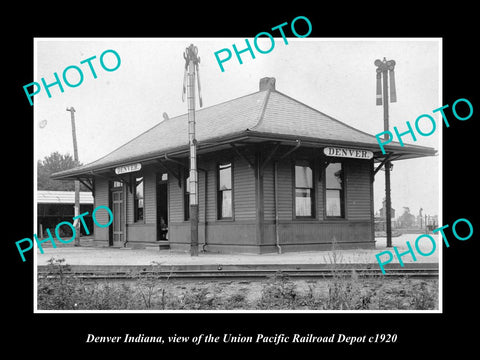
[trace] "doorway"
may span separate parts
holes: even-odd
[[[168,179],[167,174],[160,174],[157,178],[156,194],[157,208],[157,241],[168,241],[168,184],[167,185]]]
[[[124,208],[123,193],[123,189],[120,188],[119,190],[116,189],[111,192],[112,205],[113,219],[113,223],[111,229],[111,235],[109,238],[109,246],[123,246],[125,237],[124,234]]]

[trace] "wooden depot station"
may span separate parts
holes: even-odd
[[[375,248],[373,184],[375,174],[389,157],[390,161],[436,155],[435,149],[414,145],[402,145],[393,142],[386,146],[387,154],[383,156],[375,137],[351,127],[276,90],[274,78],[262,78],[257,92],[199,110],[195,113],[198,162],[199,216],[198,233],[199,251],[229,253],[262,253],[313,250],[331,250],[334,240],[337,248]],[[142,247],[156,245],[173,250],[188,251],[190,247],[189,197],[189,154],[187,113],[163,121],[107,155],[89,164],[54,174],[53,179],[78,179],[92,190],[96,206],[108,206],[114,214],[113,224],[107,228],[94,227],[95,241],[112,246]],[[97,216],[99,223],[108,223],[108,212]]]

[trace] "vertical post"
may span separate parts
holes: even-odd
[[[385,184],[386,206],[386,230],[387,242],[386,246],[388,247],[392,247],[392,242],[391,219],[391,197],[390,171],[390,167],[391,165],[389,160],[385,164]]]
[[[185,58],[188,63],[187,68],[188,72],[187,81],[187,94],[188,116],[189,139],[190,155],[190,170],[189,174],[190,188],[189,198],[190,202],[190,215],[191,235],[190,252],[191,256],[198,256],[198,228],[199,216],[198,193],[198,179],[197,160],[196,149],[195,126],[195,61],[197,61],[196,54],[196,49],[192,44],[186,51]]]
[[[76,136],[75,121],[74,115],[75,109],[72,107],[65,109],[71,113],[71,120],[72,132],[74,152],[74,160],[78,166],[78,153]],[[80,212],[80,198],[79,200],[80,182],[77,180],[74,181],[75,189],[75,198],[74,213],[74,217],[79,216]],[[74,246],[80,246],[80,224],[78,219],[74,220],[75,233],[76,233],[74,242]]]
[[[389,115],[388,82],[388,75],[390,72],[391,80],[390,87],[391,101],[396,103],[396,95],[394,75],[395,61],[391,60],[387,61],[385,57],[382,61],[378,59],[373,63],[377,66],[377,97],[376,104],[381,106],[381,96],[379,93],[381,90],[380,80],[381,74],[383,77],[383,96],[384,118],[384,132],[385,130],[384,141],[389,138],[388,131],[389,133]],[[390,179],[391,163],[388,156],[384,164],[385,168],[385,176],[386,214],[386,227],[387,247],[392,247],[391,232],[391,212]]]
[[[385,164],[385,185],[386,207],[386,247],[392,247],[391,217],[391,194],[390,171],[391,165],[390,160],[387,160]],[[388,92],[388,71],[386,67],[383,72],[383,96],[384,118],[384,132],[389,131],[389,105]],[[385,137],[385,141],[389,136],[386,132]]]

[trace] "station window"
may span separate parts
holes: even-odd
[[[110,180],[109,183],[109,189],[112,190],[120,190],[123,186],[123,181],[119,180]]]
[[[336,162],[338,163],[331,163],[326,167],[325,174],[326,198],[326,217],[338,217],[342,218],[345,216],[344,211],[344,173],[342,163]]]
[[[231,219],[233,214],[232,207],[232,163],[226,163],[224,164],[219,164],[217,170],[217,181],[218,185],[217,192],[217,203],[218,219]]]
[[[140,178],[135,178],[135,182],[134,203],[134,213],[135,221],[143,221],[144,219],[144,178],[142,177],[138,177]]]
[[[184,219],[189,221],[190,217],[190,181],[189,172],[187,169],[184,174]]]
[[[314,203],[315,205],[314,196],[313,173],[313,169],[311,165],[308,161],[297,161],[295,164],[295,213],[296,217],[305,217],[314,218]]]

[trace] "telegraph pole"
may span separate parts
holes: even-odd
[[[78,155],[76,135],[75,122],[74,114],[76,110],[72,107],[65,109],[71,113],[71,120],[72,132],[74,152],[74,160],[78,166]],[[77,180],[74,181],[75,187],[75,198],[74,213],[74,217],[80,216],[80,198],[79,200],[80,194],[80,182]],[[74,242],[74,246],[80,246],[80,224],[78,218],[74,222],[74,226],[76,234]]]
[[[197,150],[197,143],[195,135],[195,78],[197,74],[198,82],[200,107],[202,107],[202,103],[198,64],[201,62],[198,56],[198,48],[192,44],[184,50],[185,51],[183,55],[185,60],[185,69],[183,90],[182,99],[184,102],[185,89],[187,93],[188,119],[190,158],[189,186],[190,190],[189,196],[190,206],[190,214],[191,236],[190,252],[191,256],[198,256],[198,226],[199,218],[198,189]],[[186,87],[184,82],[187,82]]]
[[[387,60],[384,57],[383,61],[377,59],[374,63],[377,67],[376,71],[377,75],[377,90],[376,105],[382,105],[382,92],[381,79],[383,75],[383,99],[384,121],[384,132],[385,130],[384,141],[389,138],[387,131],[389,131],[389,112],[388,83],[388,79],[390,79],[390,102],[396,102],[396,95],[394,71],[395,65],[396,64],[394,60]],[[387,247],[392,247],[391,215],[391,188],[390,179],[391,163],[388,159],[389,154],[387,154],[387,160],[384,165],[385,169],[385,174],[386,218],[386,227]]]

